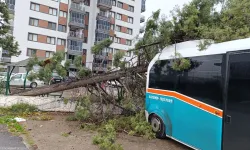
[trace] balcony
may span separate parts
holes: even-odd
[[[96,32],[106,34],[110,35],[109,34],[110,30],[110,26],[102,25],[103,24],[98,24],[97,23]]]
[[[70,17],[69,26],[71,26],[73,28],[84,28],[85,27],[84,23],[84,19],[77,18],[73,17]]]
[[[101,14],[103,13],[98,13],[97,18],[97,20],[102,20],[110,22],[111,20],[111,15]]]
[[[142,33],[144,33],[145,30],[144,27],[140,27],[140,28],[139,32]]]
[[[112,1],[110,0],[98,0],[97,5],[97,6],[101,8],[101,9],[108,10],[112,9]]]
[[[108,53],[106,52],[102,52],[102,53],[98,55],[94,55],[94,58],[97,59],[104,60],[108,60],[109,58]]]
[[[83,50],[82,50],[81,46],[69,45],[68,44],[67,52],[68,54],[75,55],[82,55],[83,54]]]
[[[68,34],[68,39],[73,40],[82,41],[83,43],[84,39],[84,34],[82,32],[78,31],[70,31]]]
[[[141,23],[145,22],[145,16],[141,16],[140,20],[140,24]]]
[[[16,5],[12,4],[7,3],[7,4],[9,11],[10,14],[14,14],[15,12],[15,6]]]
[[[78,3],[74,3],[72,2],[70,6],[70,11],[74,11],[85,14],[85,8],[83,3],[77,4]]]
[[[70,64],[69,68],[73,68],[76,69],[75,65],[74,64],[74,60],[70,59],[66,59],[70,62]]]
[[[107,64],[97,63],[93,63],[93,71],[103,72],[107,72],[108,70],[107,66],[109,66]]]
[[[1,62],[8,63],[12,62],[11,61],[11,57],[2,57],[1,60]]]
[[[141,13],[145,12],[146,10],[146,0],[142,0],[141,7]]]

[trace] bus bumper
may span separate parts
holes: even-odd
[[[149,117],[148,110],[147,112],[145,109],[145,115],[147,123],[149,119]]]

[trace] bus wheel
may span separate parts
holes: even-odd
[[[154,114],[150,116],[150,123],[152,127],[153,132],[157,133],[156,134],[156,138],[158,138],[162,139],[166,137],[165,132],[165,126],[161,118],[158,116]]]

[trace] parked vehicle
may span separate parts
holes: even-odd
[[[0,81],[6,81],[7,76],[7,72],[0,72]]]
[[[26,77],[26,73],[19,73],[12,75],[10,78],[10,86],[24,87],[24,81]],[[35,88],[40,86],[44,86],[44,82],[42,81],[37,80],[31,81],[30,82],[27,78],[26,81],[26,87]]]
[[[170,46],[166,48],[160,53],[155,56],[148,66],[147,81],[146,102],[145,109],[146,119],[151,123],[153,130],[158,138],[168,137],[180,142],[194,149],[205,150],[250,150],[250,92],[250,38],[237,40],[210,45],[206,50],[200,51],[198,49],[199,41],[193,41],[185,42]],[[180,71],[172,68],[176,61],[172,57],[176,51],[181,54],[184,58],[190,60],[191,66],[187,69]]]

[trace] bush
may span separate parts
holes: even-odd
[[[20,114],[25,113],[31,113],[39,110],[37,108],[36,106],[25,103],[19,103],[17,104],[12,105],[9,109],[12,113]]]
[[[98,145],[101,150],[123,150],[123,149],[120,144],[115,144],[116,137],[116,133],[115,129],[112,124],[106,124],[104,128],[101,129],[99,134],[93,137],[93,144]]]
[[[116,131],[126,131],[131,135],[141,136],[147,138],[147,139],[151,139],[155,138],[155,134],[152,130],[152,129],[151,125],[147,122],[146,122],[144,113],[142,112],[135,115],[136,116],[125,117],[121,117],[114,119],[108,121],[108,123],[113,125]]]

